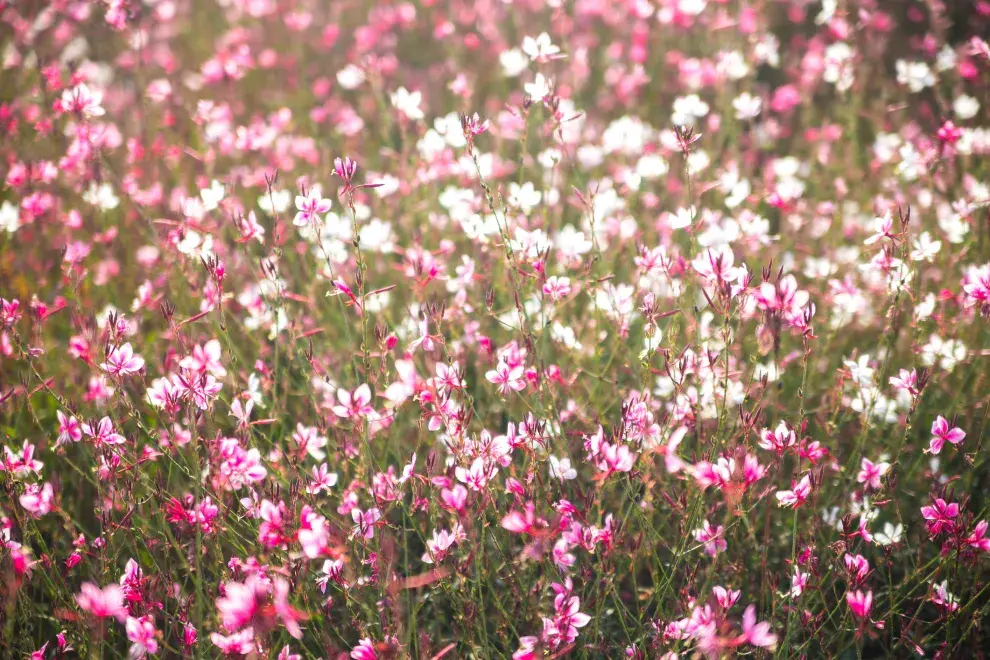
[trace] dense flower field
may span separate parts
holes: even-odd
[[[984,0],[334,0],[0,0],[0,655],[4,658],[515,658],[980,658],[990,646],[990,469],[984,444],[990,407],[990,68],[990,4]]]

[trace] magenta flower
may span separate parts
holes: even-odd
[[[369,638],[364,638],[360,640],[358,645],[351,650],[350,657],[353,660],[376,660],[380,657],[375,649],[375,643]]]
[[[920,509],[923,516],[928,522],[926,524],[930,535],[936,536],[945,531],[951,531],[954,527],[953,519],[957,517],[959,513],[959,506],[956,502],[947,504],[942,498],[936,498],[932,505],[925,506]]]
[[[854,616],[862,620],[868,619],[871,611],[873,599],[873,595],[872,591],[868,591],[864,594],[860,589],[855,591],[848,591],[846,594],[846,600],[848,605]]]
[[[228,631],[235,632],[251,622],[255,618],[267,596],[267,590],[260,580],[256,576],[250,575],[245,582],[228,582],[223,585],[224,594],[216,600],[216,606],[223,624]]]
[[[69,442],[79,442],[82,438],[83,433],[82,426],[79,421],[75,416],[67,416],[59,409],[57,416],[59,422],[58,437],[56,441],[56,446]]]
[[[780,422],[775,430],[766,429],[760,430],[760,437],[759,446],[766,450],[782,454],[789,448],[794,447],[797,443],[796,435],[794,431],[788,427],[785,422]]]
[[[975,526],[974,531],[963,540],[966,544],[984,552],[990,552],[990,538],[986,537],[988,526],[987,521],[980,521]]]
[[[954,445],[961,443],[967,434],[961,429],[950,425],[948,421],[943,417],[940,414],[933,423],[931,429],[932,437],[930,441],[930,446],[928,451],[932,454],[937,455],[941,452],[944,444],[948,442]]]

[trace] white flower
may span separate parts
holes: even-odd
[[[537,73],[533,82],[524,84],[524,91],[533,99],[537,101],[543,101],[546,97],[550,95],[552,82],[545,78],[542,73]]]
[[[915,261],[926,261],[931,262],[941,249],[941,241],[933,240],[929,232],[925,231],[915,238],[912,243],[911,259]]]
[[[700,119],[708,115],[710,108],[708,104],[701,100],[697,94],[690,94],[686,96],[676,98],[673,103],[673,110],[671,118],[672,123],[676,126],[684,126],[689,127],[694,126],[698,119]]]
[[[287,190],[273,190],[270,195],[266,193],[258,198],[258,204],[261,209],[270,215],[285,213],[287,211],[292,200],[292,194]]]
[[[746,91],[733,100],[733,106],[736,111],[736,117],[741,120],[746,120],[755,118],[760,114],[762,107],[762,101],[759,97],[755,97]]]
[[[0,230],[10,233],[14,233],[21,226],[20,219],[20,213],[18,207],[5,200],[0,207]]]
[[[885,546],[900,543],[903,533],[903,525],[899,523],[895,525],[889,523],[884,523],[883,531],[874,533],[873,536],[874,542],[880,545]]]
[[[677,10],[681,13],[686,15],[695,16],[699,15],[707,6],[707,0],[678,0],[677,5]]]
[[[120,202],[119,198],[116,196],[112,187],[109,183],[98,184],[93,182],[83,196],[85,201],[103,210],[111,210],[117,207]]]
[[[516,48],[505,51],[500,54],[499,58],[504,74],[508,77],[516,77],[526,70],[529,64],[529,60],[524,53],[520,49]]]
[[[954,100],[953,105],[954,114],[961,120],[967,120],[973,118],[979,110],[980,104],[976,98],[962,94]]]
[[[556,456],[551,455],[549,458],[549,475],[551,479],[555,478],[562,481],[571,480],[577,477],[577,471],[573,468],[569,458],[558,459]]]
[[[514,182],[509,185],[509,196],[508,201],[510,205],[518,207],[526,214],[530,213],[540,202],[542,198],[542,193],[536,190],[534,186],[531,182],[526,182],[521,186]]]
[[[400,86],[390,97],[392,105],[409,119],[414,121],[419,120],[424,118],[424,114],[420,107],[422,100],[422,93],[419,91],[411,92]]]
[[[337,81],[344,89],[351,90],[355,89],[361,85],[366,79],[365,71],[353,64],[349,64],[338,72],[336,76]]]
[[[544,32],[534,39],[528,36],[524,37],[522,47],[523,52],[533,61],[546,59],[551,57],[560,53],[560,48],[553,44],[548,33]]]
[[[897,78],[898,83],[906,85],[911,92],[917,93],[928,87],[931,87],[935,82],[935,77],[926,63],[918,61],[909,62],[904,60],[897,60],[896,64]]]
[[[664,176],[669,172],[669,165],[659,154],[649,154],[640,158],[635,167],[636,174],[645,179],[652,179]]]
[[[206,212],[211,211],[217,208],[220,202],[224,199],[225,193],[223,185],[218,181],[214,179],[211,183],[211,187],[200,190],[200,195],[203,202],[203,207]]]

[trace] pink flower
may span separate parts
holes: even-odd
[[[795,569],[791,581],[790,597],[796,598],[801,596],[806,587],[809,573]]]
[[[946,441],[954,445],[961,443],[966,436],[964,431],[957,427],[950,426],[949,422],[943,417],[939,415],[932,425],[931,430],[932,437],[930,441],[929,453],[936,455],[940,453]]]
[[[82,438],[82,428],[80,423],[75,416],[67,416],[59,409],[57,416],[59,423],[59,434],[56,442],[56,446],[69,442],[79,442]]]
[[[227,372],[221,362],[222,351],[220,342],[214,338],[203,345],[194,346],[192,354],[187,356],[180,361],[179,366],[184,369],[201,374],[208,372],[219,378],[224,377]]]
[[[881,489],[881,479],[889,470],[890,464],[886,462],[873,463],[864,457],[861,463],[861,470],[857,476],[857,482],[866,484],[866,487],[876,490]]]
[[[461,514],[465,512],[468,493],[467,489],[459,484],[455,484],[452,489],[444,488],[441,491],[441,506],[457,513]]]
[[[636,457],[625,444],[620,444],[604,443],[601,448],[601,454],[599,455],[598,468],[608,475],[618,472],[630,472],[635,463]]]
[[[959,512],[959,507],[957,503],[951,503],[947,504],[942,498],[936,498],[932,505],[926,506],[921,508],[921,512],[924,518],[928,521],[926,524],[929,532],[932,536],[936,536],[945,531],[951,531],[954,527],[953,519],[957,517]]]
[[[298,532],[298,539],[303,549],[305,556],[312,559],[328,552],[329,534],[325,518],[315,513],[309,505],[304,505],[300,514],[300,528]]]
[[[217,382],[214,376],[210,373],[204,373],[202,374],[195,374],[178,376],[179,386],[184,394],[192,398],[194,404],[201,410],[206,410],[210,408],[222,388],[222,383]]]
[[[734,282],[745,274],[745,269],[740,267],[734,267],[734,255],[731,248],[725,247],[719,250],[710,249],[698,255],[691,264],[695,270],[704,280],[711,282]]]
[[[19,501],[23,508],[34,518],[39,518],[51,512],[54,496],[51,484],[46,482],[41,487],[37,484],[30,484],[20,496]]]
[[[571,291],[570,279],[566,277],[551,276],[547,279],[542,288],[543,294],[549,298],[553,302],[558,302],[567,296]]]
[[[109,417],[105,416],[94,427],[86,423],[82,424],[82,430],[87,436],[92,438],[96,447],[98,448],[104,445],[116,445],[123,444],[126,440],[123,436],[114,431],[113,424]]]
[[[854,616],[860,619],[864,620],[868,619],[871,611],[873,599],[873,595],[872,591],[868,591],[864,594],[860,589],[855,591],[848,591],[846,594],[846,600],[848,605]]]
[[[959,609],[959,603],[957,598],[947,590],[947,581],[942,581],[941,583],[934,585],[934,592],[931,597],[932,602],[942,607],[949,612],[953,612]]]
[[[159,645],[156,638],[157,632],[150,616],[145,616],[140,618],[128,617],[125,624],[127,639],[133,643],[130,650],[130,658],[140,658],[148,654],[154,654],[158,652]]]
[[[539,638],[534,636],[524,636],[519,639],[519,648],[512,656],[512,660],[536,660],[537,656],[537,646],[539,643]]]
[[[273,606],[276,614],[282,622],[289,634],[296,639],[302,639],[302,632],[299,622],[305,619],[305,615],[291,606],[288,602],[288,598],[290,591],[290,586],[287,580],[279,578],[274,580],[274,589]]]
[[[497,474],[497,467],[494,465],[489,465],[484,458],[479,457],[474,460],[469,468],[465,468],[461,466],[455,467],[455,476],[470,489],[476,491],[480,491],[484,489],[488,483]]]
[[[81,586],[81,591],[76,597],[76,601],[81,609],[91,615],[100,618],[113,617],[124,623],[128,613],[124,603],[124,594],[122,588],[116,584],[111,584],[102,589],[93,583],[87,582]]]
[[[861,555],[852,555],[848,553],[844,555],[844,561],[846,569],[856,583],[861,583],[868,575],[870,571],[870,566],[868,560]]]
[[[8,447],[4,446],[4,455],[3,460],[0,464],[0,471],[9,471],[16,478],[23,479],[33,474],[39,475],[44,463],[34,459],[35,447],[34,445],[25,440],[20,452],[16,453]]]
[[[216,599],[216,606],[224,626],[230,632],[236,631],[252,621],[258,613],[267,591],[256,575],[250,575],[244,583],[236,582],[228,582],[224,584],[224,595]]]
[[[570,579],[567,579],[565,585],[555,583],[551,585],[556,594],[554,602],[555,615],[551,618],[543,617],[543,638],[551,647],[555,649],[574,642],[578,635],[578,630],[586,625],[592,619],[589,615],[580,612],[580,599],[572,594]]]
[[[276,659],[277,660],[302,660],[302,656],[299,654],[292,653],[289,645],[284,645]]]
[[[870,245],[886,238],[894,239],[893,226],[893,220],[889,208],[882,217],[876,217],[873,222],[874,228],[874,232],[871,236],[864,240],[864,244]]]
[[[533,534],[546,525],[545,521],[535,516],[535,505],[531,502],[527,502],[524,508],[524,514],[517,511],[511,512],[504,517],[501,522],[502,527],[511,532]]]
[[[713,589],[713,593],[716,599],[716,601],[723,610],[728,610],[736,603],[741,595],[741,591],[728,589],[717,584]]]
[[[99,366],[112,375],[122,376],[138,372],[144,367],[145,361],[138,355],[134,354],[130,343],[126,343],[110,350],[106,357],[106,361]]]

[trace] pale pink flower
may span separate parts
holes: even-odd
[[[494,370],[489,370],[486,374],[486,379],[490,382],[497,385],[499,394],[504,397],[511,391],[520,391],[526,388],[526,382],[524,376],[525,371],[522,366],[510,367],[504,362],[500,361]]]
[[[811,492],[811,484],[809,475],[805,474],[797,484],[792,483],[792,490],[781,490],[776,492],[775,495],[780,506],[784,507],[795,508],[800,506],[804,503]]]
[[[749,605],[745,611],[743,616],[742,623],[743,634],[746,642],[754,646],[771,649],[775,647],[778,637],[770,632],[772,626],[767,622],[761,622],[757,623],[756,613],[756,609],[754,605]]]
[[[110,350],[106,357],[106,361],[99,366],[112,375],[120,376],[127,375],[138,372],[144,367],[145,361],[138,355],[134,354],[133,350],[129,342]]]
[[[375,525],[381,518],[381,512],[376,506],[365,511],[358,508],[351,509],[351,515],[354,525],[351,536],[358,536],[369,540],[374,538],[375,529]]]
[[[305,196],[299,194],[295,198],[295,204],[298,211],[295,216],[293,222],[294,226],[307,226],[313,223],[321,220],[320,215],[325,214],[330,211],[332,204],[331,200],[326,198],[322,198],[320,186],[313,186]]]
[[[352,392],[342,388],[337,389],[337,398],[340,404],[332,406],[332,410],[338,417],[356,419],[362,417],[366,417],[372,413],[374,409],[371,405],[371,390],[367,384],[362,384]]]

